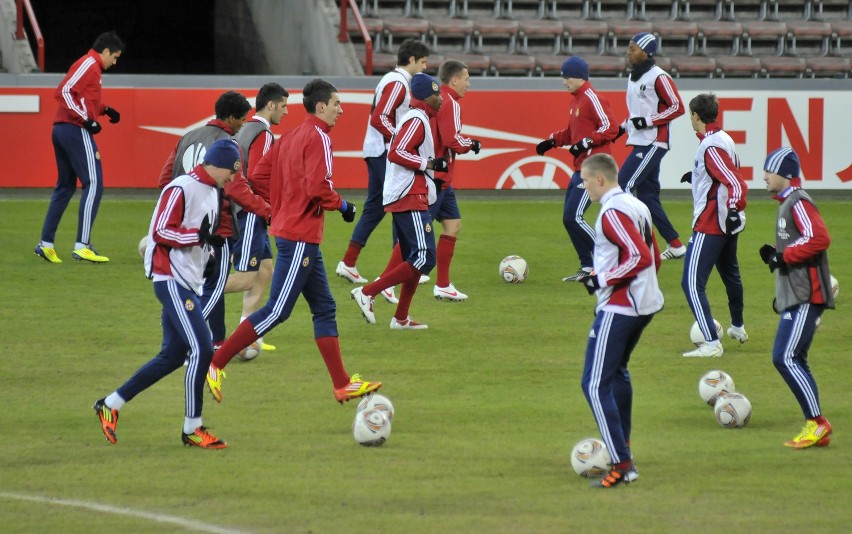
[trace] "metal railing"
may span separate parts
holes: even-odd
[[[365,71],[367,75],[373,75],[373,44],[368,32],[357,4],[357,0],[341,0],[340,15],[340,31],[338,37],[338,42],[345,42],[349,39],[347,27],[347,8],[351,8],[355,21],[358,26],[365,44]]]
[[[30,0],[16,0],[17,14],[17,25],[15,37],[19,40],[27,39],[23,27],[24,23],[23,16],[24,9],[26,9],[26,14],[35,37],[37,46],[37,61],[38,67],[41,72],[45,72],[45,63],[44,40],[33,10]]]

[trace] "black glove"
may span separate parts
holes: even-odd
[[[633,124],[636,129],[639,130],[647,128],[649,126],[645,118],[643,117],[632,117],[634,118],[630,118],[630,120]]]
[[[691,184],[692,182],[692,175],[693,175],[692,171],[688,171],[690,172],[687,172],[681,177],[680,182],[683,183],[687,183]]]
[[[766,244],[761,247],[759,251],[760,256],[763,262],[769,266],[770,272],[774,272],[776,269],[783,268],[786,264],[783,258],[783,253],[777,252],[774,246]]]
[[[741,223],[741,217],[739,211],[735,208],[729,208],[725,223],[726,227],[725,230],[728,235],[733,235],[736,230],[740,227]]]
[[[443,180],[435,178],[431,178],[436,188],[436,191],[439,192],[444,188],[445,183]]]
[[[481,149],[481,142],[478,140],[473,139],[472,142],[471,151],[475,154],[479,154],[479,153]]]
[[[448,172],[448,163],[446,158],[435,158],[432,160],[433,166],[433,170],[437,172]]]
[[[597,277],[594,273],[588,273],[577,278],[577,282],[583,284],[587,291],[591,295],[595,293],[595,292],[600,286],[598,282]]]
[[[548,139],[539,143],[536,147],[536,151],[538,155],[542,155],[549,150],[555,148],[555,141],[552,139]]]
[[[203,271],[203,278],[208,279],[214,276],[217,266],[217,261],[216,257],[211,255],[208,260]]]
[[[576,143],[569,148],[569,152],[575,157],[579,156],[583,152],[591,148],[592,146],[592,139],[587,137]]]
[[[354,221],[356,215],[357,209],[354,203],[343,200],[341,208],[338,210],[342,213],[342,217],[344,221],[350,223]]]
[[[113,108],[109,107],[105,107],[104,112],[110,119],[109,123],[115,124],[120,121],[120,113]]]
[[[613,142],[614,142],[624,135],[626,132],[626,128],[625,130],[624,126],[619,126],[618,132],[616,136],[613,140]]]
[[[225,243],[225,238],[215,234],[211,234],[211,224],[208,216],[205,215],[198,232],[199,240],[203,243],[215,248],[222,247]]]
[[[102,126],[98,122],[93,119],[89,118],[84,121],[83,127],[93,135],[97,134],[102,130]]]

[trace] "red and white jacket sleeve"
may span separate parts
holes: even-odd
[[[332,146],[330,137],[326,134],[318,131],[316,136],[311,136],[310,142],[306,144],[304,156],[305,168],[306,192],[309,197],[316,200],[318,204],[323,210],[329,211],[341,209],[343,198],[334,190],[332,178],[333,166]]]
[[[714,180],[718,182],[728,190],[728,209],[735,208],[741,211],[745,209],[746,205],[746,198],[747,186],[740,172],[727,152],[714,146],[709,146],[704,154],[706,173]]]
[[[271,215],[271,208],[268,202],[254,192],[241,172],[238,172],[234,175],[232,180],[224,185],[224,193],[228,198],[236,203],[245,210],[255,214],[261,217],[265,220],[269,220]]]
[[[461,135],[462,124],[461,117],[461,108],[459,104],[450,97],[445,97],[445,103],[437,113],[437,128],[442,148],[449,148],[454,154],[464,154],[470,151],[473,145],[472,140]],[[436,150],[436,155],[444,156],[443,150],[439,155]]]
[[[417,149],[422,144],[425,139],[425,131],[424,126],[421,120],[411,119],[400,126],[400,130],[390,147],[388,153],[388,161],[392,162],[409,169],[422,171],[427,168],[428,158],[421,157]]]
[[[174,248],[190,247],[200,244],[198,233],[199,228],[187,228],[183,227],[184,205],[184,198],[183,189],[179,187],[173,187],[164,193],[158,202],[156,216],[152,233],[153,240],[159,244]]]
[[[270,178],[272,167],[271,163],[272,157],[271,155],[273,151],[268,149],[263,153],[259,155],[255,155],[255,145],[259,144],[256,139],[250,150],[250,161],[253,161],[248,170],[248,178],[255,193],[260,196],[267,202],[271,204]]]
[[[596,273],[600,287],[609,286],[615,286],[626,283],[652,264],[652,254],[654,254],[645,242],[644,238],[628,215],[615,209],[609,209],[603,214],[602,221],[603,232],[607,239],[619,249],[619,261],[615,267],[606,272]]]
[[[405,94],[405,87],[402,82],[393,82],[385,85],[380,98],[372,112],[370,118],[370,124],[383,135],[385,142],[388,143],[396,131],[396,111],[404,100]]]
[[[828,249],[830,244],[830,236],[823,220],[817,208],[811,203],[800,199],[793,207],[793,214],[796,226],[802,236],[791,244],[784,248],[783,252],[784,262],[792,264],[804,263],[815,257],[821,252]]]
[[[683,102],[670,76],[665,74],[658,76],[655,82],[655,89],[661,103],[665,104],[666,108],[650,116],[648,122],[656,126],[660,126],[668,123],[685,113]]]

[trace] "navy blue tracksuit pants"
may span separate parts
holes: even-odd
[[[380,156],[364,158],[368,169],[368,185],[367,196],[359,218],[353,231],[351,239],[363,247],[365,246],[371,234],[381,222],[385,215],[383,200],[383,191],[387,159],[387,151]]]
[[[573,174],[566,191],[563,212],[563,224],[579,257],[580,266],[591,270],[593,266],[592,254],[594,246],[595,231],[584,219],[584,215],[591,203],[588,193],[582,185],[581,173],[578,169]]]
[[[802,304],[796,307],[782,311],[773,349],[773,361],[774,365],[797,399],[805,418],[809,419],[821,415],[817,385],[808,364],[808,352],[815,333],[817,321],[822,315],[826,307],[820,305]]]
[[[57,229],[61,219],[76,189],[78,178],[82,186],[82,195],[79,208],[78,227],[76,241],[87,244],[91,243],[91,232],[98,210],[103,190],[103,176],[101,159],[93,136],[85,128],[69,123],[58,123],[53,125],[52,138],[57,166],[58,176],[53,195],[45,219],[40,240],[54,244]]]
[[[632,194],[647,206],[651,214],[653,223],[662,237],[668,243],[680,237],[665,213],[660,200],[660,183],[659,178],[661,161],[669,150],[653,145],[647,146],[635,146],[620,168],[618,178],[619,184],[624,191]]]

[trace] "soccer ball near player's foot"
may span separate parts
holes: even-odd
[[[693,324],[690,330],[690,338],[694,345],[698,347],[702,345],[706,342],[702,333],[698,325],[697,321],[693,323]],[[714,319],[714,323],[716,328],[717,336],[718,339],[721,339],[722,335],[722,326],[720,322]]]
[[[393,423],[394,415],[394,407],[390,399],[383,395],[374,393],[363,398],[357,406],[356,412],[361,412],[374,409],[383,412],[387,418],[389,422]]]
[[[254,359],[260,354],[262,350],[262,346],[260,341],[255,341],[236,355],[237,359],[244,361],[249,361]]]
[[[594,438],[587,438],[580,441],[576,444],[571,452],[571,465],[575,472],[581,476],[588,478],[600,477],[607,473],[610,467],[611,459],[610,455],[605,445],[601,440]]]
[[[713,370],[706,373],[699,379],[698,390],[701,399],[711,407],[715,406],[716,401],[720,395],[735,392],[735,387],[733,379],[725,372],[718,370]]]
[[[522,257],[515,255],[511,255],[504,258],[500,263],[499,272],[505,283],[522,283],[528,277],[528,267],[527,263]]]
[[[352,427],[353,437],[360,444],[366,446],[379,446],[385,443],[391,432],[391,424],[384,412],[377,409],[367,409],[363,411],[356,411]]]

